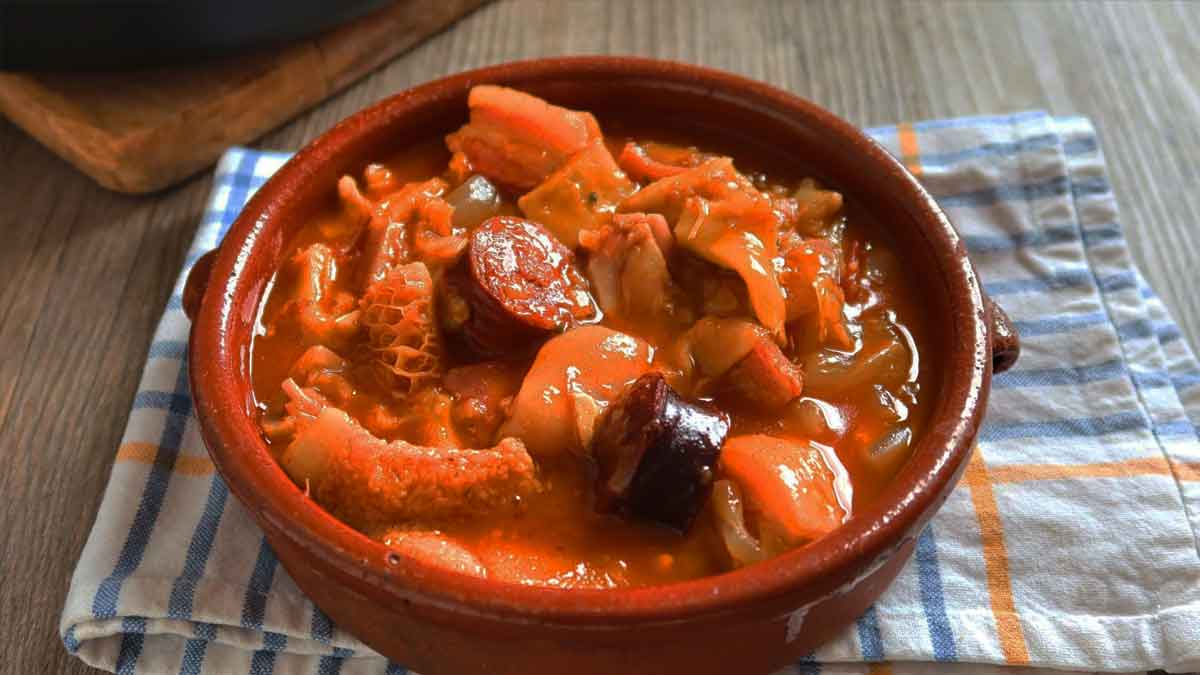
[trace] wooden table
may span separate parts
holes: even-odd
[[[638,0],[549,3],[501,1],[482,10],[259,142],[263,148],[296,149],[341,118],[404,87],[462,69],[519,58],[566,53],[634,53],[703,63],[765,80],[812,98],[859,125],[1041,108],[1090,116],[1099,127],[1133,252],[1155,288],[1164,296],[1194,348],[1200,345],[1200,263],[1200,166],[1200,3],[1111,4],[1058,2],[951,4],[916,2],[661,2]],[[103,191],[6,122],[0,121],[0,491],[4,502],[0,536],[0,670],[17,673],[88,672],[65,653],[58,637],[58,618],[70,576],[94,516],[131,403],[150,338],[202,210],[211,179],[203,176],[157,195],[133,198]]]

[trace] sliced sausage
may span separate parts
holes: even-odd
[[[464,262],[449,281],[448,292],[456,297],[449,302],[456,307],[448,314],[455,322],[446,327],[452,332],[458,332],[471,350],[485,356],[510,358],[526,354],[550,336],[596,316],[596,305],[570,251],[543,227],[533,222],[514,217],[500,216],[485,220],[471,236]]]
[[[600,508],[659,523],[680,531],[688,530],[710,492],[722,445],[730,427],[729,416],[708,407],[687,402],[669,386],[661,373],[648,373],[637,380],[606,410],[597,423],[592,443],[592,453],[599,467],[598,504]]]
[[[765,410],[777,410],[800,396],[803,388],[803,377],[800,368],[791,362],[774,342],[764,337],[736,364],[724,376],[724,388],[734,396],[743,401]]]

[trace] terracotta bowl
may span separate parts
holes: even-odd
[[[452,76],[397,94],[341,122],[298,153],[255,194],[218,250],[198,263],[187,284],[185,306],[193,321],[189,352],[192,389],[203,436],[219,472],[262,529],[283,565],[303,590],[340,625],[383,654],[426,675],[571,673],[575,675],[765,673],[792,662],[837,634],[875,601],[911,555],[916,537],[953,488],[970,453],[985,409],[992,373],[1010,366],[1017,356],[1017,340],[1003,314],[985,298],[962,243],[938,205],[901,164],[859,130],[812,103],[759,82],[691,65],[620,56],[546,59],[500,65]],[[928,306],[940,384],[935,410],[908,463],[876,503],[821,540],[768,561],[722,575],[660,586],[622,590],[570,590],[517,585],[469,577],[392,552],[331,517],[299,490],[271,457],[254,418],[248,367],[250,341],[266,286],[286,253],[284,243],[316,211],[333,203],[337,178],[418,142],[438,137],[466,121],[468,88],[482,82],[509,84],[566,106],[599,111],[622,109],[656,120],[694,124],[798,160],[887,227]]]

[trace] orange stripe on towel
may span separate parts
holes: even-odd
[[[964,480],[969,487],[975,512],[979,523],[985,568],[986,582],[1002,651],[1009,665],[1022,665],[1028,663],[1029,655],[1021,623],[1014,604],[1007,553],[1002,525],[993,489],[992,479],[977,447],[973,452],[965,472]]]
[[[1070,465],[1017,464],[990,467],[988,471],[991,479],[997,483],[1004,483],[1034,480],[1054,480],[1078,478],[1101,478],[1124,477],[1143,475],[1168,475],[1172,472],[1166,460],[1160,456],[1121,461]]]
[[[141,442],[128,442],[119,447],[116,457],[116,462],[133,462],[145,464],[153,464],[158,456],[159,448],[156,444]],[[215,470],[209,456],[190,456],[181,454],[175,460],[173,471],[181,474],[193,476],[205,476],[210,474]]]
[[[1118,461],[1071,465],[1023,464],[994,466],[987,470],[992,483],[1007,483],[1038,480],[1050,480],[1128,477],[1154,475],[1168,476],[1173,475],[1180,480],[1191,481],[1200,480],[1200,464],[1175,461],[1170,463],[1161,456]]]
[[[919,149],[916,131],[910,123],[902,123],[897,125],[897,131],[901,161],[912,174],[919,178],[922,172],[919,155]]]
[[[1177,479],[1184,481],[1200,481],[1200,462],[1179,462],[1177,461],[1172,463]]]

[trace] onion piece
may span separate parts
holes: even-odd
[[[806,386],[809,392],[819,396],[879,384],[890,387],[900,385],[906,381],[911,371],[911,354],[904,343],[893,337],[871,351],[861,350],[854,354],[828,349],[812,353],[806,360],[804,369]]]
[[[759,542],[747,529],[744,515],[742,498],[738,487],[732,481],[723,479],[714,482],[711,502],[719,532],[729,554],[738,566],[745,566],[765,559],[765,555]]]
[[[786,419],[795,423],[802,435],[822,442],[833,443],[845,434],[848,424],[844,414],[837,406],[820,399],[804,396],[790,403],[784,410],[782,414]]]
[[[501,197],[496,187],[482,175],[473,175],[446,196],[446,200],[454,209],[452,223],[454,228],[473,228],[483,221],[501,213]]]
[[[908,448],[912,440],[912,431],[907,425],[886,430],[866,451],[866,455],[873,459],[891,455],[898,451]]]

